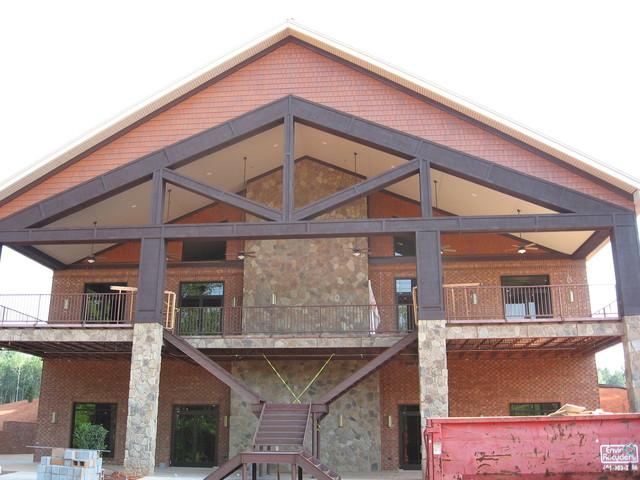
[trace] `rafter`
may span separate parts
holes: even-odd
[[[332,194],[297,210],[294,212],[293,219],[298,221],[309,219],[336,208],[344,204],[383,189],[388,186],[410,177],[420,170],[421,159],[414,159],[393,169]]]
[[[180,174],[172,170],[162,169],[162,176],[166,181],[189,191],[206,197],[235,207],[246,212],[267,220],[271,220],[276,221],[281,219],[281,212],[267,206],[231,192],[226,192],[217,188],[200,182],[192,178]]]

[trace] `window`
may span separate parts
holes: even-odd
[[[501,277],[501,282],[503,287],[503,296],[505,315],[506,319],[541,318],[548,318],[553,317],[553,312],[549,276],[547,275],[530,275],[526,276],[505,276]]]
[[[173,406],[173,418],[171,466],[199,467],[211,467],[217,464],[218,413],[218,407],[209,405],[191,405],[187,406]]]
[[[398,329],[401,331],[413,330],[414,322],[412,289],[417,285],[415,278],[397,278],[395,281],[395,291],[397,310],[397,319]]]
[[[223,299],[224,299],[224,282],[193,282],[191,283],[182,283],[180,289],[180,318],[179,333],[182,335],[205,335],[220,334],[222,331],[221,326]]]
[[[103,452],[103,456],[111,458],[114,456],[115,442],[116,414],[117,404],[87,403],[75,403],[73,407],[72,434],[72,448],[77,448],[74,441],[74,434],[78,426],[84,424],[95,424],[100,425],[105,428],[108,432],[105,440],[107,452]]]
[[[403,256],[416,257],[416,250],[415,235],[400,235],[393,237],[394,249],[394,256]]]
[[[86,283],[84,290],[84,304],[83,308],[84,314],[84,321],[91,323],[117,323],[125,320],[125,311],[127,300],[126,294],[111,289],[111,286],[126,286],[126,283]]]
[[[183,241],[182,252],[182,261],[201,261],[224,260],[226,259],[226,241],[195,240]]]
[[[543,416],[552,413],[560,408],[560,402],[548,402],[546,403],[510,403],[510,416]]]

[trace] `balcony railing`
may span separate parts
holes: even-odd
[[[330,305],[308,306],[272,306],[200,307],[179,307],[176,316],[175,330],[179,335],[186,336],[277,334],[359,334],[393,333],[412,331],[414,325],[412,305],[379,305],[375,307],[368,305]]]
[[[528,322],[618,319],[617,302],[611,302],[611,298],[615,298],[615,285],[593,285],[581,284],[576,285],[512,286],[484,286],[478,285],[448,286],[444,288],[445,309],[446,319],[450,322],[466,323],[491,322]]]
[[[58,324],[80,324],[119,325],[132,323],[135,304],[135,292],[129,292],[99,293],[61,294],[0,294],[0,326],[38,326]]]

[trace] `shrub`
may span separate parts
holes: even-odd
[[[107,429],[100,425],[84,423],[86,424],[81,424],[76,427],[73,437],[75,447],[81,449],[102,450],[106,449],[106,437],[108,433]]]

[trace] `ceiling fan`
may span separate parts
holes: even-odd
[[[441,255],[443,255],[449,253],[456,253],[457,251],[457,249],[448,244],[447,245],[443,245],[441,248]]]
[[[529,243],[521,242],[523,243],[516,244],[512,244],[512,247],[504,251],[508,252],[512,251],[513,248],[515,248],[516,253],[521,254],[525,254],[529,251],[535,250],[539,250],[539,247],[534,243]]]
[[[255,258],[256,254],[256,252],[252,251],[238,251],[235,256],[239,260],[244,260],[247,258]]]

